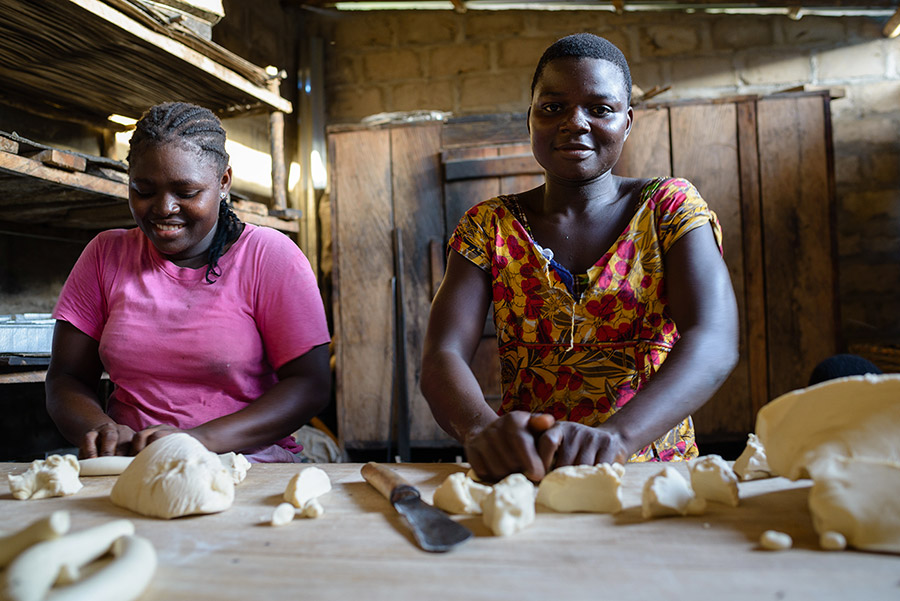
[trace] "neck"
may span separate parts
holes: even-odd
[[[554,213],[572,212],[576,213],[588,210],[591,206],[608,205],[614,202],[619,198],[620,190],[618,178],[608,171],[589,181],[574,182],[559,180],[550,177],[546,178],[543,192],[542,207],[545,214]]]

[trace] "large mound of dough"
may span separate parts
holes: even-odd
[[[8,475],[10,490],[14,498],[21,500],[71,495],[79,491],[83,486],[79,479],[80,464],[74,455],[51,455],[45,460],[34,460],[24,473],[17,475]]]
[[[623,466],[617,463],[612,465],[605,464],[595,465],[566,466],[558,468],[549,473],[541,482],[538,489],[537,502],[558,512],[583,512],[616,513],[622,509],[621,480],[625,470]]]
[[[234,485],[231,473],[225,468],[217,455],[207,450],[198,440],[185,433],[177,433],[158,439],[143,449],[116,481],[110,496],[113,503],[144,515],[168,519],[187,515],[213,513],[226,510],[232,505],[234,497]]]
[[[812,475],[814,482],[809,494],[809,506],[815,530],[823,537],[837,533],[841,534],[848,545],[859,549],[900,553],[900,465],[885,461],[833,457],[829,460],[817,462]]]
[[[900,374],[854,376],[832,380],[782,395],[763,407],[757,414],[756,433],[764,447],[771,472],[794,480],[809,476],[811,467],[818,461],[836,456],[875,459],[900,465]]]
[[[764,449],[755,433],[749,433],[747,442],[745,448],[739,457],[735,461],[732,468],[735,474],[743,481],[767,478],[772,477]]]

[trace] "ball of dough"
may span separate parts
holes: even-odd
[[[482,505],[484,522],[497,536],[507,536],[519,531],[530,525],[535,520],[535,492],[534,485],[522,474],[516,473],[508,476],[494,486],[491,492],[485,499]]]
[[[30,499],[37,499],[76,494],[83,486],[78,478],[80,467],[77,458],[73,455],[51,455],[45,460],[34,460],[26,472],[19,475],[8,475],[10,490],[14,498],[21,500]]]
[[[491,491],[491,487],[480,484],[467,477],[464,472],[457,472],[448,476],[436,490],[433,496],[433,504],[446,512],[454,514],[471,514],[476,515],[482,513],[482,502]]]
[[[622,509],[621,479],[624,473],[624,467],[619,463],[605,464],[595,465],[566,466],[558,468],[549,473],[541,482],[538,489],[537,502],[558,512],[583,512],[616,513]]]
[[[231,473],[225,468],[217,455],[209,451],[196,439],[185,433],[177,433],[158,439],[143,449],[119,477],[112,490],[110,497],[113,503],[144,515],[168,519],[187,515],[213,513],[224,511],[232,505],[234,497],[234,485]]]

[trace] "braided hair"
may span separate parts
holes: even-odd
[[[138,122],[129,143],[128,162],[142,145],[153,143],[160,144],[173,142],[196,149],[197,153],[213,161],[221,178],[229,164],[229,156],[225,149],[226,132],[217,116],[207,108],[183,102],[169,102],[156,105],[147,110]],[[221,277],[218,260],[224,252],[226,246],[240,236],[243,224],[231,208],[227,198],[223,196],[220,201],[216,230],[208,252],[207,267],[205,277],[208,283],[215,282],[211,277]]]
[[[533,95],[538,81],[545,67],[553,60],[565,57],[602,59],[613,63],[622,72],[628,97],[628,106],[632,102],[632,80],[630,70],[626,59],[621,51],[614,45],[604,38],[588,33],[580,33],[563,37],[555,42],[545,50],[538,63],[532,80],[531,91]]]

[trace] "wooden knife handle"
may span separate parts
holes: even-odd
[[[396,488],[401,487],[407,488],[417,492],[413,486],[393,470],[375,462],[370,461],[361,468],[361,473],[366,481],[383,495],[387,500],[392,500],[392,493]]]

